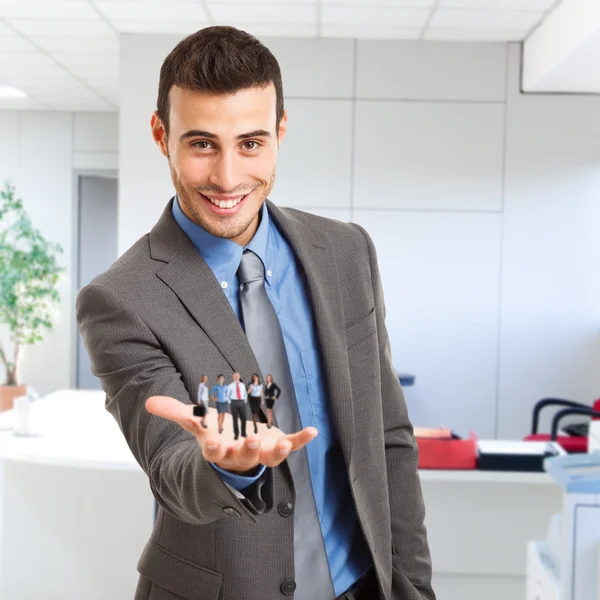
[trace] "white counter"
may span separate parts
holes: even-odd
[[[12,413],[0,414],[0,471],[1,509],[0,530],[0,599],[9,600],[132,600],[137,579],[136,564],[152,528],[153,500],[146,477],[133,458],[113,417],[105,410],[103,392],[63,390],[34,403],[35,419],[45,434],[34,438],[18,438],[5,428],[11,427]],[[438,600],[522,600],[525,596],[526,549],[530,539],[543,539],[551,514],[560,510],[560,492],[547,475],[543,474],[421,470],[421,478],[427,510],[427,523],[434,567],[434,579]]]
[[[88,469],[104,469],[124,471],[141,471],[130,451],[121,432],[114,419],[104,408],[105,396],[102,391],[76,390],[60,390],[32,403],[35,436],[29,437],[16,436],[12,432],[15,416],[15,411],[0,412],[0,458],[9,460],[53,466],[76,467]]]
[[[0,598],[6,600],[132,600],[137,580],[136,563],[152,530],[153,500],[145,474],[135,461],[114,419],[104,408],[104,395],[101,391],[58,391],[33,403],[34,424],[38,425],[40,435],[36,437],[17,437],[12,432],[14,412],[0,414]]]

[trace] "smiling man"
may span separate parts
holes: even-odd
[[[277,153],[288,129],[280,69],[272,53],[253,36],[231,27],[208,27],[182,40],[165,59],[160,74],[157,109],[151,120],[153,140],[167,160],[176,193],[151,232],[134,244],[112,267],[79,292],[76,316],[93,365],[107,396],[106,407],[116,419],[134,455],[146,474],[159,507],[155,527],[140,560],[136,600],[275,600],[292,597],[298,600],[433,600],[430,557],[426,537],[423,500],[417,470],[417,450],[399,381],[391,360],[382,289],[373,242],[361,227],[278,207],[267,200],[275,180]],[[237,416],[245,417],[247,391],[242,381],[269,373],[282,391],[274,406],[274,428],[259,424],[259,434],[233,436],[231,416],[226,413],[222,432],[212,408],[205,429],[193,412],[198,378],[205,373],[212,382],[222,372],[236,373],[226,395]]]

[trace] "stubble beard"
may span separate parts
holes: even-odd
[[[177,193],[179,200],[185,207],[188,213],[192,215],[194,221],[207,232],[216,237],[232,239],[242,235],[253,223],[265,200],[269,195],[275,182],[276,170],[275,166],[268,184],[262,186],[262,191],[260,185],[252,191],[252,194],[261,196],[257,211],[244,217],[237,215],[227,218],[208,217],[198,206],[205,201],[197,195],[197,190],[201,192],[202,188],[192,188],[188,191],[183,185],[169,159],[169,165],[172,181]]]

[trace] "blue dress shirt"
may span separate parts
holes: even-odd
[[[227,386],[225,385],[215,384],[211,389],[209,393],[209,398],[213,398],[211,397],[215,394],[217,398],[217,402],[222,403],[230,402],[227,397]]]
[[[245,248],[252,250],[262,261],[265,267],[265,286],[267,294],[276,311],[281,326],[303,427],[314,426],[320,434],[306,446],[314,496],[336,596],[342,594],[373,564],[358,521],[343,456],[326,397],[326,386],[322,374],[318,340],[303,274],[298,265],[293,251],[270,218],[266,204],[262,207],[260,224],[250,243],[244,248],[233,241],[211,235],[185,215],[176,196],[173,205],[173,216],[211,269],[240,321],[239,288],[236,274]],[[225,482],[240,491],[252,485],[261,475],[265,467],[254,477],[236,476],[213,465]]]

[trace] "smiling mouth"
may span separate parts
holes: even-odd
[[[249,194],[242,195],[232,198],[225,200],[220,200],[217,198],[213,198],[209,196],[205,195],[201,193],[204,199],[205,199],[218,208],[223,209],[231,209],[235,207],[243,201]]]

